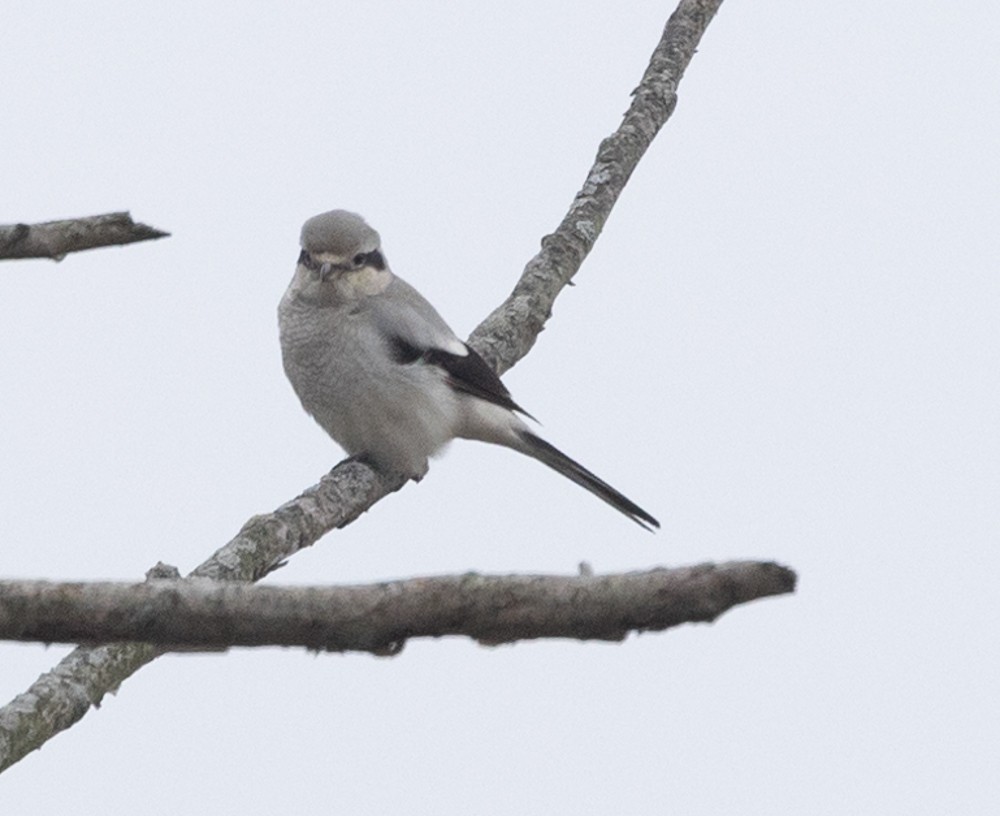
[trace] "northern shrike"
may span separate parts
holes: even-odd
[[[492,368],[451,330],[432,305],[413,288],[391,272],[380,247],[380,236],[359,215],[339,209],[309,218],[301,232],[301,251],[292,280],[278,308],[284,369],[305,410],[351,456],[364,459],[378,468],[418,479],[427,472],[429,458],[456,436],[498,444],[531,456],[590,491],[640,525],[660,527],[656,519],[618,491],[535,434],[516,414],[529,415],[517,405]]]

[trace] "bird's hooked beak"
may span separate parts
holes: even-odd
[[[318,276],[320,282],[326,282],[340,266],[332,261],[321,261],[304,249],[303,249],[299,257],[299,263]]]

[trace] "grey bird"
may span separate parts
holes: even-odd
[[[380,235],[357,214],[337,209],[308,219],[301,230],[301,251],[292,280],[278,308],[283,367],[306,412],[351,456],[368,462],[377,468],[419,480],[428,470],[428,458],[456,437],[501,445],[535,458],[585,488],[645,528],[660,527],[656,519],[618,491],[534,433],[517,414],[527,415],[483,358],[455,335],[431,304],[412,287],[392,273],[381,250]]]

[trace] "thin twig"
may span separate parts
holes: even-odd
[[[61,261],[68,253],[116,245],[122,245],[168,237],[168,233],[134,221],[128,212],[114,212],[100,215],[32,224],[0,225],[0,260],[11,259],[44,258]]]

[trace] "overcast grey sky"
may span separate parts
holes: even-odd
[[[687,72],[676,113],[639,167],[596,247],[532,353],[504,378],[518,401],[543,422],[546,436],[659,517],[664,529],[652,536],[534,461],[483,445],[456,443],[427,476],[292,560],[271,582],[332,583],[462,571],[571,572],[582,559],[602,571],[740,558],[776,559],[800,571],[798,594],[737,609],[716,623],[611,644],[541,643],[486,650],[463,641],[411,642],[395,660],[268,650],[160,659],[130,680],[98,710],[0,777],[3,814],[346,813],[980,814],[997,811],[1000,523],[1000,205],[998,6],[971,2],[803,3],[724,3]],[[281,371],[274,309],[293,270],[301,221],[335,206],[361,211],[380,232],[393,269],[420,289],[463,336],[499,302],[576,193],[601,139],[616,127],[673,3],[413,3],[17,4],[3,16],[0,222],[45,220],[121,209],[174,235],[165,241],[0,266],[0,576],[134,580],[159,559],[190,570],[255,514],[272,509],[318,479],[341,454],[301,409]],[[0,705],[53,665],[67,650],[0,643]]]

